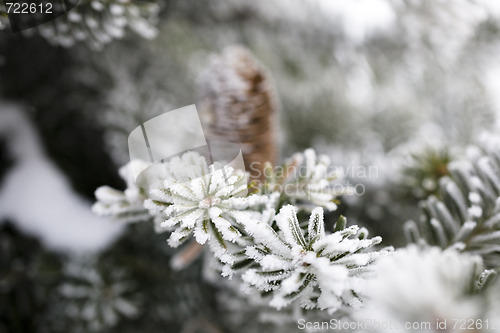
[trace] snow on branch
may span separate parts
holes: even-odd
[[[489,138],[480,145],[469,148],[468,159],[453,162],[448,165],[449,175],[440,179],[439,192],[436,196],[432,195],[420,204],[422,213],[418,222],[410,221],[406,223],[405,228],[408,239],[413,242],[423,242],[443,248],[453,248],[473,254],[482,256],[487,266],[494,268],[500,265],[500,248],[498,244],[500,237],[500,152],[498,142],[495,138]]]
[[[276,218],[277,230],[264,223],[249,223],[246,227],[249,234],[254,237],[255,245],[246,247],[246,255],[257,263],[257,267],[252,267],[243,274],[243,279],[246,283],[273,295],[270,304],[279,309],[297,301],[305,308],[310,309],[317,308],[335,311],[345,304],[356,306],[360,304],[357,294],[357,281],[368,271],[367,267],[380,256],[391,251],[385,250],[378,252],[368,252],[365,250],[381,242],[381,237],[366,239],[367,233],[357,226],[345,227],[345,219],[341,216],[336,226],[339,230],[330,234],[326,233],[324,225],[323,208],[319,207],[313,210],[306,228],[302,228],[297,217],[297,208],[291,205],[283,206]]]
[[[354,226],[347,227],[345,217],[340,217],[329,234],[325,226],[323,207],[330,211],[336,210],[337,192],[331,189],[332,181],[337,180],[337,173],[328,171],[329,161],[325,156],[317,157],[314,151],[310,149],[303,154],[297,154],[285,163],[286,174],[278,173],[278,169],[272,169],[267,181],[255,187],[255,183],[247,184],[248,175],[245,171],[216,163],[209,165],[204,157],[195,152],[188,152],[163,163],[161,175],[146,188],[139,188],[130,177],[130,164],[121,170],[121,174],[127,181],[127,189],[123,192],[106,187],[99,188],[96,192],[97,202],[94,206],[94,212],[101,215],[113,216],[123,221],[154,220],[157,232],[170,231],[168,242],[174,248],[192,238],[201,245],[206,243],[221,265],[220,269],[223,276],[241,276],[247,288],[257,288],[270,298],[270,304],[279,309],[296,301],[306,309],[326,309],[332,312],[344,305],[358,306],[361,301],[356,290],[372,264],[379,256],[387,254],[391,250],[367,251],[381,242],[381,237],[367,238],[368,230]],[[299,221],[296,213],[300,210],[311,215],[309,221]],[[176,267],[185,267],[184,263],[176,263]]]

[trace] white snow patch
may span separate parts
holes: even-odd
[[[48,247],[56,250],[77,252],[101,250],[107,246],[120,234],[122,227],[107,219],[98,217],[91,212],[91,204],[79,196],[72,188],[64,175],[48,158],[39,144],[40,140],[33,127],[20,106],[0,103],[0,136],[6,138],[8,151],[16,163],[8,170],[0,186],[0,221],[11,220],[24,232],[38,237]]]

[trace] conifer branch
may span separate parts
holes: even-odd
[[[406,223],[405,230],[408,240],[414,242],[424,242],[444,248],[452,247],[465,252],[481,255],[488,267],[498,267],[500,263],[500,204],[500,153],[498,143],[495,139],[491,139],[478,146],[470,149],[468,158],[462,161],[453,162],[448,165],[449,175],[440,179],[439,184],[439,191],[437,196],[432,195],[420,203],[421,215],[418,221],[410,221]]]
[[[377,258],[387,254],[391,250],[373,251],[368,250],[382,241],[380,237],[368,238],[366,229],[355,226],[346,226],[346,219],[341,217],[333,227],[334,233],[327,233],[323,213],[323,206],[329,210],[335,210],[336,193],[329,189],[336,178],[326,171],[330,162],[323,156],[316,157],[314,151],[308,150],[303,154],[296,154],[292,161],[305,161],[304,170],[291,172],[284,178],[275,174],[262,186],[267,190],[243,195],[248,187],[245,172],[217,164],[209,165],[204,157],[194,152],[189,152],[164,163],[165,178],[146,189],[138,189],[134,183],[128,183],[129,188],[124,193],[104,187],[96,191],[98,201],[94,206],[94,211],[102,215],[115,216],[121,220],[126,213],[147,211],[147,215],[156,222],[157,230],[170,232],[168,243],[175,248],[193,237],[200,244],[208,244],[209,249],[221,264],[220,271],[223,276],[240,275],[248,287],[257,288],[270,298],[270,304],[278,309],[296,302],[306,309],[319,308],[333,312],[345,305],[358,306],[361,301],[357,293],[358,280],[362,280]],[[309,221],[299,221],[297,214],[300,208],[303,213],[311,213]],[[292,185],[295,191],[278,191],[279,186]],[[187,261],[178,262],[176,255],[173,265],[179,268],[185,265]],[[128,197],[125,193],[141,193],[139,197]],[[189,247],[179,255],[193,253]],[[299,206],[285,204],[288,202],[301,202]],[[115,194],[112,200],[102,192]]]

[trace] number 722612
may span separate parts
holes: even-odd
[[[48,3],[42,3],[38,4],[34,3],[26,3],[6,2],[6,10],[7,14],[34,14],[38,13],[47,14],[52,14],[52,3],[46,2]]]

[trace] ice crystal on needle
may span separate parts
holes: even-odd
[[[356,298],[356,279],[382,252],[370,252],[360,253],[366,249],[381,242],[381,237],[366,239],[367,231],[356,226],[345,227],[345,219],[341,217],[335,226],[335,232],[328,235],[325,231],[322,207],[314,209],[310,217],[306,231],[302,229],[297,218],[295,206],[287,205],[281,209],[275,220],[277,224],[278,231],[274,230],[268,223],[249,223],[245,225],[248,233],[254,238],[256,245],[247,247],[245,254],[259,264],[259,268],[252,268],[243,274],[243,280],[250,285],[267,292],[272,292],[273,296],[270,304],[277,308],[283,308],[296,299],[306,308],[317,308],[333,311],[337,310],[344,302],[353,305],[360,302]]]
[[[345,192],[346,189],[332,183],[339,179],[339,174],[336,169],[329,171],[330,163],[330,159],[325,155],[317,155],[313,149],[308,149],[301,153],[296,153],[282,165],[273,168],[269,163],[264,170],[265,182],[258,188],[261,192],[266,193],[275,191],[281,193],[281,200],[286,203],[297,204],[304,206],[320,206],[332,211],[336,210],[337,206],[336,201],[337,196]]]
[[[248,188],[246,172],[240,170],[236,170],[230,166],[226,165],[218,169],[216,165],[208,166],[206,160],[196,153],[191,152],[186,154],[181,158],[177,158],[170,163],[167,170],[169,175],[159,186],[151,189],[149,193],[150,198],[145,201],[145,206],[151,213],[163,220],[160,224],[160,228],[166,230],[175,229],[169,239],[169,245],[176,247],[193,235],[198,243],[203,244],[208,241],[215,253],[223,253],[227,247],[226,241],[233,242],[242,242],[239,224],[239,219],[246,214],[250,214],[248,210],[267,201],[267,197],[256,195],[245,197]],[[189,165],[181,162],[189,157],[197,163],[198,167],[189,169]],[[186,179],[184,175],[187,171],[191,173],[185,182],[175,180],[180,178]]]
[[[141,161],[133,161],[120,168],[119,173],[122,178],[127,183],[127,189],[124,191],[120,191],[107,186],[103,186],[97,189],[95,194],[98,201],[92,207],[93,212],[102,216],[110,216],[117,220],[124,222],[136,222],[151,219],[143,204],[145,197],[144,191],[135,184],[132,173],[132,163],[141,163]]]

